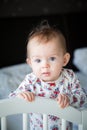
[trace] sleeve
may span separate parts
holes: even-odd
[[[85,91],[80,84],[80,82],[77,77],[73,71],[72,70],[70,76],[71,80],[69,85],[68,83],[68,88],[70,88],[70,92],[69,90],[70,93],[67,93],[70,100],[70,105],[72,105],[74,107],[78,108],[83,106],[87,101],[87,95]]]
[[[21,83],[18,88],[14,91],[10,93],[8,97],[11,98],[15,97],[19,94],[18,93],[24,92],[22,91],[31,91],[31,86],[30,88],[31,84],[31,81],[29,79],[29,75],[26,75],[25,78]]]

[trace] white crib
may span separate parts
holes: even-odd
[[[0,110],[1,126],[1,130],[7,130],[7,127],[6,116],[10,115],[19,114],[23,114],[23,130],[28,130],[27,126],[27,122],[28,124],[29,122],[27,119],[28,116],[27,116],[29,112],[38,113],[42,113],[43,115],[43,121],[44,129],[42,130],[48,130],[47,127],[47,116],[48,114],[57,116],[61,118],[62,122],[62,130],[65,130],[66,122],[67,121],[69,121],[78,125],[79,126],[79,130],[87,130],[87,109],[80,111],[70,106],[64,109],[61,109],[58,105],[56,101],[51,99],[46,99],[38,97],[32,102],[28,102],[22,99],[15,98],[11,99],[6,99],[0,100]]]

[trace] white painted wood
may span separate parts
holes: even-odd
[[[42,113],[43,115],[43,113],[48,115],[51,114],[49,115],[54,115],[64,119],[63,121],[66,120],[76,124],[83,124],[82,130],[87,130],[87,122],[86,124],[87,118],[87,109],[83,111],[80,111],[70,106],[66,108],[62,109],[59,107],[57,101],[52,99],[46,99],[42,97],[36,97],[35,101],[31,102],[26,101],[22,99],[16,98],[10,99],[6,99],[0,100],[0,117],[3,117],[14,114],[26,113]],[[27,123],[27,121],[26,118],[23,120],[26,120],[24,126],[25,127]],[[47,117],[45,116],[44,117],[47,121]],[[23,115],[25,118],[26,116],[26,114]],[[6,128],[3,129],[6,130]],[[27,130],[27,129],[28,128],[24,129]],[[40,107],[37,106],[39,105]],[[1,130],[3,130],[2,128]]]
[[[62,119],[62,127],[61,125],[62,129],[61,127],[62,130],[66,130],[66,120]]]
[[[1,130],[7,130],[7,126],[6,117],[1,117]]]
[[[80,123],[78,126],[78,130],[83,130],[83,127]]]
[[[82,122],[83,126],[82,124],[82,130],[87,130],[87,109],[86,109],[82,111]]]
[[[47,115],[45,114],[43,114],[43,130],[48,130],[48,124]]]
[[[37,97],[35,101],[31,102],[28,102],[22,99],[15,98],[13,99],[9,99],[1,100],[0,103],[0,117],[3,116],[11,115],[13,114],[24,113],[28,113],[32,112],[37,113],[44,113],[48,115],[49,114],[54,115],[67,120],[68,122],[68,120],[72,122],[74,122],[78,124],[80,124],[82,120],[81,119],[81,111],[78,110],[70,106],[66,108],[62,109],[58,106],[58,104],[56,100],[41,98]],[[38,107],[38,103],[39,105],[41,107]],[[7,109],[9,111],[6,111],[6,107]]]
[[[23,130],[28,130],[28,124],[27,126],[28,122],[28,117],[27,113],[23,113]]]

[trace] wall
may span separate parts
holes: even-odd
[[[26,0],[26,2],[23,0],[1,0],[0,3],[0,46],[0,67],[3,67],[15,64],[17,64],[25,62],[26,58],[26,40],[29,33],[32,28],[39,23],[40,23],[41,20],[46,19],[48,20],[51,25],[55,25],[62,30],[65,35],[66,35],[70,50],[69,48],[69,50],[71,54],[71,60],[69,65],[67,65],[71,68],[74,67],[72,68],[77,69],[73,66],[72,62],[73,56],[73,51],[77,48],[83,47],[87,46],[87,37],[86,39],[87,31],[87,19],[86,21],[87,13],[87,1],[85,0],[77,0],[79,1],[71,0],[72,1],[67,0],[63,0],[59,1],[55,0],[46,0],[42,1],[38,0],[34,1],[35,0]]]
[[[82,12],[87,11],[87,0],[0,0],[0,17],[25,17],[32,16],[47,15],[62,14],[66,13],[67,15],[67,13],[78,12]]]

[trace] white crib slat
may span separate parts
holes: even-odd
[[[83,110],[82,113],[82,130],[87,130],[87,109],[85,110]]]
[[[62,122],[61,130],[66,130],[66,120],[62,119],[61,118]]]
[[[28,130],[27,125],[28,127],[28,117],[27,113],[23,113],[23,130]]]
[[[78,124],[78,130],[83,130],[81,123],[79,126]]]
[[[45,114],[43,114],[43,130],[48,130],[48,122],[47,115]]]
[[[1,130],[7,130],[7,128],[6,117],[1,117]]]

